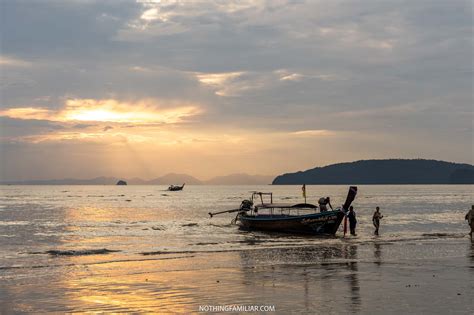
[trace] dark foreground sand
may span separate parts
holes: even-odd
[[[472,314],[474,307],[474,246],[466,237],[462,238],[438,238],[400,242],[379,241],[359,243],[355,239],[342,241],[338,245],[297,248],[275,248],[229,252],[164,254],[130,257],[122,261],[116,256],[108,262],[103,255],[68,257],[51,257],[48,265],[38,265],[32,278],[31,267],[0,270],[0,314],[8,314],[26,312],[42,313],[47,312],[199,312],[199,305],[270,305],[275,307],[276,313],[313,313],[336,314],[346,313],[385,314],[419,313],[432,314]]]

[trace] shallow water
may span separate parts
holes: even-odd
[[[20,311],[171,311],[196,312],[201,304],[274,304],[278,311],[304,312],[315,308],[329,312],[356,311],[378,312],[380,307],[369,297],[374,294],[385,303],[387,312],[417,310],[415,302],[426,295],[432,297],[457,291],[453,299],[454,307],[462,313],[472,305],[473,280],[474,250],[469,243],[464,215],[474,200],[474,185],[448,186],[384,186],[359,186],[359,193],[354,203],[358,218],[358,237],[342,238],[341,230],[336,238],[324,238],[241,231],[230,223],[234,215],[226,214],[209,219],[208,212],[236,208],[253,190],[274,191],[274,202],[301,202],[301,188],[297,186],[188,186],[181,192],[167,192],[165,186],[1,186],[0,205],[0,313]],[[348,186],[307,186],[308,202],[314,202],[322,196],[331,196],[333,206],[343,204]],[[380,237],[374,237],[371,215],[378,204],[383,215]],[[394,294],[407,303],[403,305],[386,298],[384,294]],[[431,310],[426,305],[418,311]],[[438,309],[448,309],[443,303]]]

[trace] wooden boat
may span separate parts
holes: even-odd
[[[184,182],[181,186],[177,185],[171,185],[168,187],[168,191],[179,191],[183,190],[183,189],[185,185],[185,184]]]
[[[273,193],[253,192],[250,200],[244,200],[239,209],[225,211],[214,213],[208,213],[212,216],[219,213],[232,212],[239,212],[234,220],[242,229],[251,230],[257,230],[290,233],[298,233],[320,235],[334,235],[337,231],[352,202],[355,198],[357,191],[357,187],[351,186],[347,196],[346,201],[342,207],[331,211],[319,212],[318,206],[306,203],[294,204],[285,204],[273,203]],[[266,203],[262,200],[265,196],[270,198],[270,203]],[[259,199],[261,201],[256,205],[253,203]]]
[[[251,230],[262,230],[278,232],[290,233],[321,234],[334,235],[337,231],[344,217],[344,213],[339,210],[334,211],[328,211],[320,213],[314,213],[297,215],[287,214],[275,214],[255,215],[244,213],[239,214],[236,221],[240,222],[241,228]],[[289,208],[286,207],[282,208],[272,208],[273,210],[280,209],[293,209],[296,205]]]

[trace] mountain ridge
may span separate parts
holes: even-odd
[[[291,173],[287,173],[277,176],[271,184],[275,185],[323,184],[327,185],[334,184],[474,184],[474,166],[470,164],[449,162],[436,160],[420,159],[374,159],[370,160],[363,160],[333,164],[322,167],[317,167],[303,171]]]
[[[128,179],[126,178],[100,176],[88,179],[78,179],[72,178],[37,180],[11,181],[0,181],[0,185],[114,185],[120,180],[124,180],[130,185],[165,185],[186,183],[188,185],[231,185],[254,184],[270,184],[275,176],[257,175],[252,175],[241,173],[215,177],[208,180],[200,180],[188,174],[169,173],[162,176],[150,180],[146,180],[136,177]]]
[[[200,180],[188,174],[171,173],[149,180],[144,180],[140,178],[123,178],[102,176],[86,179],[65,178],[61,179],[13,181],[0,181],[0,185],[114,185],[120,180],[124,180],[130,185],[165,185],[185,183],[189,185],[261,185],[265,184],[284,185],[317,184],[325,185],[340,184],[474,184],[474,166],[466,163],[459,163],[428,159],[371,159],[337,163],[296,172],[282,174],[275,177],[264,175],[251,175],[244,173],[237,173],[221,176],[217,176],[208,180]]]

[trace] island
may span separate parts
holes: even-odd
[[[117,185],[127,185],[127,182],[123,180],[119,180],[116,184]]]
[[[434,160],[416,159],[382,159],[380,160],[363,160],[352,162],[334,164],[322,167],[317,167],[308,170],[285,174],[278,176],[273,180],[272,184],[276,185],[329,184],[474,184],[474,166],[470,164],[465,164]]]

